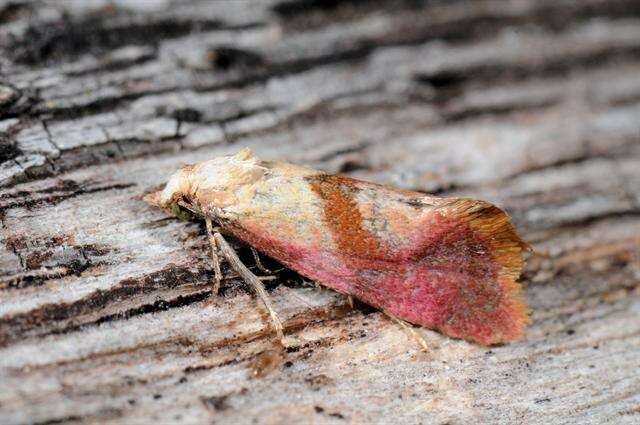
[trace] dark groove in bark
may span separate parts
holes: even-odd
[[[176,38],[192,33],[223,29],[246,29],[256,25],[235,26],[227,26],[220,21],[202,20],[185,20],[163,19],[147,22],[130,18],[116,19],[116,23],[111,23],[103,17],[92,17],[76,21],[68,19],[64,19],[58,22],[33,24],[28,28],[22,38],[14,39],[10,50],[4,46],[16,63],[32,65],[53,61],[57,62],[74,58],[89,52],[99,55],[104,52],[126,45],[153,45],[160,40]]]
[[[149,304],[144,305],[117,313],[101,317],[97,320],[76,325],[69,326],[61,329],[56,329],[50,332],[50,334],[67,334],[73,332],[84,330],[88,328],[111,322],[130,319],[134,317],[153,313],[161,311],[166,311],[172,308],[177,308],[186,306],[206,300],[212,296],[210,289],[186,295],[181,295],[174,299],[170,300],[165,300],[161,299]]]
[[[34,192],[30,191],[19,191],[12,193],[7,193],[0,195],[0,210],[5,211],[14,208],[26,208],[28,209],[40,207],[46,205],[55,205],[65,200],[87,194],[97,193],[106,191],[127,189],[135,186],[135,183],[127,183],[111,184],[95,187],[86,187],[92,182],[85,182],[80,185],[74,181],[66,180],[60,180],[58,186],[54,186],[41,191]],[[35,199],[27,199],[36,194],[43,194],[44,192],[45,196]]]
[[[69,325],[59,326],[65,321],[71,319],[79,320],[82,315],[97,312],[111,304],[117,303],[126,298],[159,290],[186,285],[192,285],[202,282],[206,274],[204,270],[194,271],[187,267],[177,267],[171,265],[162,270],[137,277],[125,279],[107,290],[98,289],[82,299],[66,303],[42,305],[31,311],[3,317],[0,323],[0,347],[36,330],[47,332],[63,329]]]

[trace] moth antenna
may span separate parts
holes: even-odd
[[[262,282],[243,264],[233,249],[219,232],[214,232],[213,236],[222,254],[236,273],[242,277],[244,281],[250,284],[269,312],[271,319],[277,335],[281,342],[282,346],[285,346],[284,339],[283,325],[274,308]]]

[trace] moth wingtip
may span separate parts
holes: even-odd
[[[471,331],[464,337],[484,345],[492,345],[509,343],[520,338],[524,335],[526,328],[531,322],[531,310],[527,305],[522,295],[522,287],[518,279],[524,267],[524,252],[533,250],[531,245],[520,237],[507,213],[493,204],[487,202],[464,198],[455,200],[449,204],[454,217],[466,222],[474,233],[482,239],[494,261],[499,265],[497,280],[503,297],[502,307],[492,313],[479,310],[473,312],[479,317],[483,317],[483,323],[478,325],[484,329],[482,336]]]
[[[520,339],[524,335],[526,327],[531,323],[531,315],[533,311],[526,303],[521,297],[516,295],[514,298],[513,315],[512,317],[514,325],[514,331],[510,338],[505,342],[511,342]]]

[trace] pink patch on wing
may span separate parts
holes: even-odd
[[[235,235],[307,277],[343,293],[350,294],[371,305],[409,322],[439,330],[451,336],[472,340],[486,345],[513,340],[520,336],[527,321],[524,303],[516,297],[519,287],[514,280],[521,266],[520,248],[522,244],[502,211],[490,204],[461,200],[462,206],[432,210],[415,216],[416,223],[407,227],[415,231],[405,236],[405,248],[391,249],[384,239],[363,229],[361,225],[362,218],[349,191],[338,185],[343,180],[332,177],[317,182],[316,191],[333,204],[324,214],[331,214],[325,218],[335,246],[326,246],[309,235],[273,235],[265,228],[245,222],[230,229]]]

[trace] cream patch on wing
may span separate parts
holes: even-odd
[[[268,161],[263,160],[258,162],[260,166],[261,166],[271,171],[271,174],[286,177],[298,177],[302,178],[314,175],[322,174],[320,171],[309,168],[296,165],[285,162],[272,160]]]
[[[323,206],[316,193],[312,191],[307,181],[303,178],[278,175],[273,175],[252,184],[242,187],[236,192],[237,202],[225,211],[236,217],[240,222],[260,227],[275,238],[282,240],[288,240],[295,244],[317,249],[322,248],[328,250],[334,248],[333,242],[324,222],[324,213]]]
[[[196,188],[195,193],[205,211],[211,207],[222,208],[231,206],[238,202],[236,192],[248,187],[264,178],[267,171],[264,167],[259,166],[254,158],[244,159],[234,156],[217,159],[199,164],[195,167],[191,175],[192,186]]]

